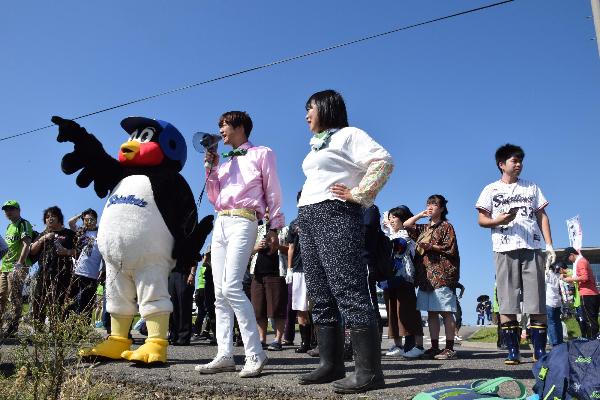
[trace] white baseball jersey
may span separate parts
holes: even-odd
[[[507,225],[491,228],[492,233],[493,251],[498,252],[505,252],[518,249],[539,249],[543,247],[543,237],[537,221],[537,212],[546,207],[548,203],[537,185],[526,180],[519,179],[516,183],[508,184],[499,180],[486,186],[481,193],[475,207],[490,213],[492,218],[496,218],[499,214],[508,212],[511,208],[520,207],[514,220]]]

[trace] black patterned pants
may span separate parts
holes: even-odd
[[[369,294],[367,272],[367,268],[362,259],[364,242],[362,226],[363,217],[361,205],[334,200],[330,200],[300,207],[298,219],[300,231],[300,244],[302,260],[307,286],[307,294],[313,306],[312,312],[314,324],[338,324],[340,312],[348,327],[368,326],[376,321],[374,308]]]

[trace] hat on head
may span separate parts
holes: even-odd
[[[571,254],[574,254],[579,255],[579,253],[575,248],[571,247],[570,247],[565,248],[563,255],[564,254],[563,258],[566,260]]]
[[[4,210],[7,208],[13,208],[20,209],[20,207],[19,203],[15,200],[9,200],[5,202],[2,207],[2,210]]]

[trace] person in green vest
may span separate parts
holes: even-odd
[[[197,315],[196,319],[194,323],[194,334],[196,337],[200,337],[202,331],[202,327],[206,313],[206,309],[204,305],[205,279],[206,264],[202,262],[196,277],[196,287],[194,295],[194,299],[197,309]]]
[[[5,238],[8,249],[2,258],[2,265],[0,271],[0,321],[3,321],[6,308],[7,300],[12,305],[13,313],[9,323],[4,331],[2,331],[4,337],[9,337],[13,336],[17,333],[19,321],[22,313],[23,298],[22,293],[24,283],[32,262],[28,259],[33,233],[32,225],[26,220],[21,217],[21,212],[19,203],[14,200],[9,200],[3,204],[2,209],[10,222],[6,231]]]

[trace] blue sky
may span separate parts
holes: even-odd
[[[548,199],[555,246],[568,245],[565,218],[581,215],[585,246],[600,246],[595,199],[599,198],[598,177],[600,65],[588,0],[518,0],[507,5],[404,32],[86,118],[79,122],[100,138],[108,152],[115,155],[126,136],[119,123],[125,116],[138,115],[163,119],[172,123],[189,139],[194,131],[215,131],[219,114],[232,109],[248,110],[254,121],[252,141],[275,149],[284,193],[284,209],[289,221],[296,215],[295,194],[304,181],[300,165],[307,152],[310,135],[304,120],[306,99],[315,91],[333,87],[345,96],[351,125],[364,129],[392,153],[397,168],[376,202],[382,210],[404,203],[417,213],[431,193],[442,193],[449,201],[449,217],[456,228],[462,259],[462,281],[467,288],[464,303],[466,322],[475,322],[474,298],[492,290],[494,277],[490,233],[476,225],[475,201],[484,185],[500,177],[492,159],[496,147],[509,141],[520,145],[526,150],[524,178],[538,182]],[[279,1],[168,2],[150,1],[58,2],[12,2],[4,6],[0,35],[3,65],[0,79],[2,114],[0,138],[49,124],[51,115],[73,117],[144,96],[413,23],[488,4],[481,1],[442,2],[431,0],[364,2],[332,1],[283,2]],[[89,189],[77,189],[73,177],[60,172],[60,160],[73,146],[55,142],[56,129],[49,129],[0,143],[4,167],[0,198],[20,200],[24,216],[42,230],[41,211],[51,205],[59,205],[67,217],[89,207],[101,210],[104,203]],[[201,188],[201,156],[191,149],[183,173],[197,196]],[[203,215],[213,212],[206,199],[199,209]]]

